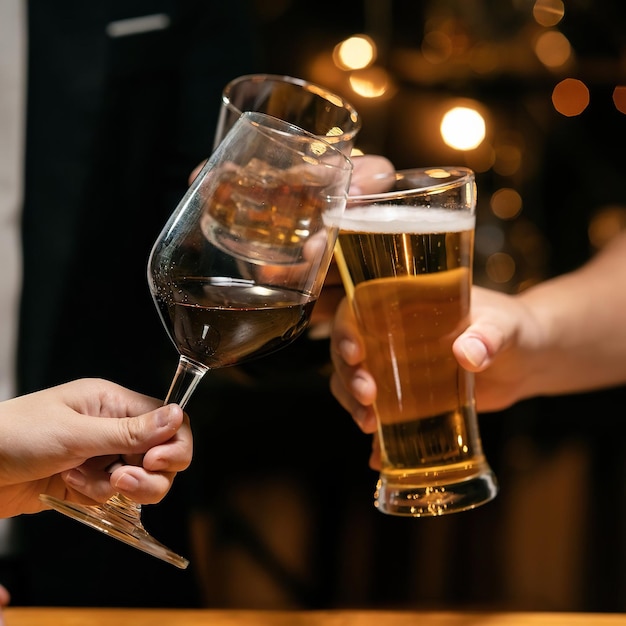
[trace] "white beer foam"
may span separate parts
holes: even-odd
[[[336,215],[327,214],[326,218],[328,225],[340,228],[343,232],[360,232],[398,234],[407,233],[419,234],[456,232],[474,229],[476,216],[466,211],[446,209],[441,207],[416,207],[397,205],[387,205],[385,206],[364,206],[346,210],[340,218]]]

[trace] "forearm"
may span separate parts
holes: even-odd
[[[524,387],[534,393],[524,392],[524,395],[555,394],[589,390],[626,383],[626,235],[621,235],[582,268],[534,287],[517,296],[535,319],[540,330],[538,337],[528,338],[534,354]]]

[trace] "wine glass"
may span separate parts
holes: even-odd
[[[162,321],[179,354],[179,363],[165,401],[184,407],[207,370],[239,364],[271,353],[293,342],[307,327],[328,270],[338,232],[337,225],[346,203],[353,163],[334,146],[294,125],[260,112],[246,112],[240,116],[193,182],[156,240],[148,261],[148,284]],[[119,493],[102,505],[86,506],[41,495],[48,506],[184,570],[189,562],[153,538],[141,524],[141,507]]]

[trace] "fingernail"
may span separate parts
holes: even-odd
[[[164,427],[169,425],[170,421],[171,405],[167,405],[158,409],[155,416],[156,422],[158,427]]]
[[[356,344],[350,340],[344,339],[339,342],[338,347],[339,353],[344,360],[349,363],[353,360],[354,355],[356,354],[357,348]]]
[[[480,367],[484,362],[487,357],[487,350],[483,342],[476,338],[469,337],[462,342],[462,350],[465,356],[474,367]]]
[[[85,486],[86,482],[86,478],[80,471],[76,469],[72,469],[66,473],[64,479],[66,483],[74,487],[80,488]]]
[[[358,375],[353,378],[352,384],[352,390],[353,394],[357,397],[357,399],[361,398],[367,394],[372,383]]]
[[[126,473],[122,473],[120,477],[116,481],[114,486],[121,491],[128,492],[132,492],[136,490],[139,486],[139,481],[135,477],[131,475]]]

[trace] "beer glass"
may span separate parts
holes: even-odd
[[[475,177],[471,170],[459,167],[434,167],[401,171],[372,178],[368,187],[380,191],[369,195],[350,196],[341,223],[335,255],[366,349],[366,365],[378,385],[375,405],[381,449],[382,466],[375,494],[375,506],[383,513],[413,517],[441,515],[473,508],[496,497],[497,481],[483,453],[475,408],[473,375],[459,367],[452,352],[453,341],[469,324],[476,200]]]
[[[219,115],[214,143],[215,147],[244,111],[256,111],[282,119],[321,137],[349,157],[356,136],[361,128],[361,119],[354,107],[340,96],[325,88],[301,79],[289,76],[264,74],[254,74],[237,77],[224,87],[222,94],[222,105]]]

